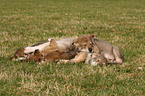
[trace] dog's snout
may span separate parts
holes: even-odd
[[[38,61],[41,62],[41,58],[39,58]]]
[[[92,52],[93,51],[92,48],[89,48],[89,52]]]

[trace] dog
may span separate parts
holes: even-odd
[[[95,47],[96,46],[97,46],[99,50],[100,54],[101,54],[106,58],[108,63],[115,63],[122,64],[124,61],[124,56],[121,50],[116,46],[114,46],[107,42],[106,41],[95,38],[94,38],[93,42]]]
[[[39,50],[43,56],[45,56],[50,52],[57,50],[69,51],[68,50],[69,46],[71,45],[74,39],[70,38],[63,39],[56,41],[54,40],[56,39],[51,39],[53,38],[49,39],[48,41],[42,41],[38,43],[33,45],[30,47],[24,47],[20,48],[15,52],[14,56],[13,56],[9,59],[13,61],[14,60],[20,60],[25,59],[28,55],[28,54],[32,53],[36,50],[39,49]]]
[[[77,55],[78,51],[77,47],[73,44],[69,47],[69,51],[65,52],[64,50],[56,50],[48,53],[46,56],[42,57],[40,59],[39,58],[40,62],[48,61],[46,62],[55,62],[59,60],[69,60],[73,58]]]
[[[68,63],[72,63],[70,64],[75,63],[80,63],[84,62],[86,64],[91,64],[93,66],[102,65],[106,65],[107,64],[107,60],[106,59],[103,55],[99,54],[99,52],[97,46],[95,46],[95,48],[94,46],[92,50],[94,50],[94,52],[90,52],[84,51],[85,49],[79,53],[79,54],[75,56],[76,57],[70,60],[59,60],[58,64],[59,62],[59,64],[62,63],[66,63],[64,64]]]
[[[107,60],[108,63],[117,63],[122,64],[124,62],[124,58],[123,54],[120,49],[116,46],[114,46],[107,42],[103,40],[97,39],[95,35],[93,34],[90,35],[82,36],[74,40],[74,42],[81,52],[82,51],[93,52],[93,46],[97,46],[100,54],[104,56]]]
[[[86,58],[85,63],[88,64],[90,63],[92,66],[103,65],[107,65],[108,63],[106,58],[101,54],[100,54],[99,50],[97,46],[94,46],[93,48],[93,52],[92,53],[88,53],[88,57]]]

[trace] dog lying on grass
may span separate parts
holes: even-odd
[[[74,44],[78,47],[80,51],[84,51],[86,50],[88,52],[94,51],[92,49],[92,47],[96,46],[98,49],[100,54],[104,56],[107,60],[108,63],[118,63],[120,64],[124,62],[124,58],[123,54],[120,49],[116,46],[114,46],[107,42],[103,40],[98,39],[94,36],[96,35],[91,34],[91,35],[82,36],[74,40]]]
[[[69,48],[72,43],[74,39],[70,38],[66,38],[68,39],[62,39],[58,41],[55,41],[55,39],[51,39],[48,41],[42,42],[36,43],[38,44],[33,45],[30,47],[24,47],[20,48],[15,52],[14,56],[13,56],[9,59],[13,61],[16,60],[20,60],[25,59],[28,55],[32,53],[36,50],[38,49],[41,53],[44,57],[45,56],[50,52],[57,50],[61,50],[65,51],[65,52],[69,50],[68,48]]]
[[[98,49],[95,45],[95,48],[94,46],[92,50],[94,50],[94,52],[90,52],[84,51],[80,52],[79,54],[75,56],[75,58],[68,60],[59,60],[58,64],[59,62],[59,64],[62,63],[66,63],[64,64],[68,63],[72,63],[70,64],[75,63],[80,63],[84,62],[86,64],[91,64],[93,66],[99,65],[103,65],[107,64],[107,60],[106,59],[103,55],[99,54]]]
[[[72,59],[73,58],[77,55],[78,51],[78,50],[74,44],[72,44],[69,48],[68,50],[70,50],[66,52],[62,50],[57,50],[50,52],[45,56],[43,56],[39,50],[40,49],[36,49],[34,52],[34,53],[31,54],[24,59],[23,60],[23,61],[30,62],[40,62],[40,63],[45,61],[50,62],[56,62],[56,61],[61,59],[66,60]]]
[[[62,50],[58,50],[50,52],[45,56],[40,58],[40,62],[41,62],[45,61],[50,62],[54,61],[55,62],[59,60],[63,60],[61,59],[65,60],[69,60],[73,58],[77,55],[78,51],[77,47],[73,44],[69,47],[69,51],[66,52]]]
[[[58,41],[56,41],[53,39],[50,40],[50,42],[46,42],[39,45],[40,44],[35,44],[34,46],[30,47],[21,48],[18,50],[16,52],[12,58],[10,59],[14,60],[12,59],[16,60],[19,56],[20,57],[26,58],[26,54],[35,51],[37,52],[36,47],[40,52],[42,56],[43,54],[43,58],[40,59],[40,61],[46,60],[47,61],[53,61],[60,60],[59,63],[63,62],[64,63],[69,62],[74,63],[78,63],[82,62],[91,63],[92,65],[103,64],[103,65],[107,63],[123,63],[124,59],[123,54],[120,49],[116,46],[113,46],[107,42],[102,40],[97,39],[95,36],[96,35],[90,34],[92,35],[87,35],[79,37],[76,39],[66,38],[68,39],[62,39]],[[69,48],[71,45],[73,41],[73,44],[79,49],[80,53],[77,55],[70,56],[70,54],[69,53],[73,51],[71,50],[70,52]],[[71,57],[75,56],[74,57],[76,58],[69,58]],[[95,53],[95,50],[99,50],[97,51]],[[32,56],[29,57],[33,57],[33,54]],[[68,56],[68,57],[66,56],[67,54]],[[30,61],[32,60],[27,60]]]
[[[90,64],[94,66],[99,65],[103,65],[109,63],[120,63],[120,64],[124,62],[124,59],[123,54],[120,49],[116,46],[113,46],[109,43],[105,41],[97,39],[93,34],[91,35],[82,36],[74,40],[74,44],[78,47],[79,51],[82,51],[74,58],[70,60],[60,60],[59,63],[79,63],[83,62],[88,63],[92,63]]]

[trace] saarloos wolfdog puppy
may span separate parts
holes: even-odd
[[[55,39],[51,39],[48,41],[40,42],[36,44],[29,47],[23,47],[19,49],[15,52],[14,56],[9,59],[13,61],[14,60],[18,60],[27,59],[25,58],[29,55],[28,54],[32,53],[36,50],[38,49],[44,57],[45,56],[48,55],[46,54],[55,50],[59,50],[58,49],[65,51],[68,51],[68,48],[72,43],[74,39],[70,38],[65,38],[67,39],[62,39],[58,41],[55,41]]]
[[[74,42],[76,45],[80,50],[81,51],[82,51],[86,48],[89,49],[86,51],[90,52],[93,51],[91,47],[90,48],[85,47],[87,46],[89,47],[90,45],[97,46],[100,53],[101,54],[107,59],[107,62],[112,63],[120,63],[120,64],[124,62],[124,58],[123,54],[120,49],[116,46],[114,46],[107,42],[103,40],[98,39],[94,36],[96,35],[90,34],[92,35],[83,36],[78,38],[74,40]]]
[[[60,63],[63,62],[63,63],[70,62],[77,63],[86,61],[84,62],[88,63],[88,61],[92,60],[91,62],[92,62],[91,64],[94,65],[98,64],[99,63],[99,64],[114,63],[120,63],[120,64],[124,62],[124,58],[123,54],[120,49],[116,46],[113,46],[109,43],[105,41],[97,39],[95,36],[96,35],[91,34],[91,35],[82,36],[74,40],[74,44],[78,47],[79,51],[81,51],[74,59],[68,60],[61,60]],[[97,49],[98,51],[96,52],[92,49]],[[99,61],[97,64],[96,62],[97,59]],[[96,63],[93,64],[93,59],[94,60],[95,60],[94,62]],[[87,53],[90,52],[94,52],[93,54],[91,53]],[[95,48],[92,47],[96,46],[95,47]]]
[[[66,63],[64,64],[68,63],[72,63],[70,64],[75,63],[80,63],[84,62],[86,64],[91,64],[93,66],[99,65],[103,65],[107,64],[107,60],[106,59],[103,55],[99,54],[99,51],[97,47],[95,45],[95,48],[94,46],[92,50],[94,50],[94,52],[88,52],[86,51],[88,50],[84,51],[85,49],[79,53],[79,54],[75,56],[76,57],[70,60],[59,60],[58,64],[59,63]]]
[[[75,55],[77,55],[78,50],[74,44],[70,45],[70,46],[68,50],[70,51],[64,52],[63,50],[59,50],[59,49],[48,53],[46,56],[43,56],[39,50],[40,49],[37,49],[34,51],[35,52],[29,55],[24,59],[21,61],[32,62],[39,62],[39,64],[45,61],[50,62],[56,62],[57,60],[64,59],[68,59],[66,60],[71,59],[75,57]]]
[[[57,50],[50,52],[45,56],[40,58],[39,61],[42,62],[46,61],[47,62],[55,62],[59,60],[69,60],[73,58],[78,54],[78,50],[76,46],[73,44],[69,47],[69,51],[66,52],[62,50]]]

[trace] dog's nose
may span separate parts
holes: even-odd
[[[38,61],[41,62],[41,58],[39,58]]]
[[[89,52],[92,52],[92,48],[89,48]]]

